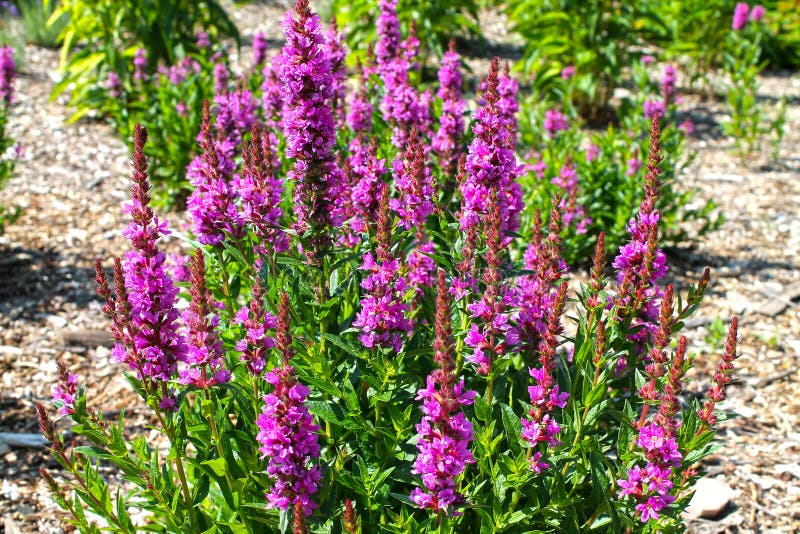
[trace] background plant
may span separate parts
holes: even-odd
[[[196,33],[203,30],[213,40],[229,36],[239,43],[238,31],[220,4],[213,0],[206,0],[199,2],[183,0],[149,0],[144,2],[127,0],[104,0],[100,1],[62,0],[50,19],[53,24],[67,16],[68,22],[62,33],[61,65],[64,74],[62,80],[54,87],[53,97],[69,89],[71,103],[76,109],[73,121],[97,107],[90,94],[105,83],[109,72],[126,72],[136,50],[142,47],[148,62],[148,73],[153,73],[158,64],[174,65],[189,52],[197,52]]]
[[[16,67],[13,49],[8,45],[0,47],[0,189],[4,186],[12,175],[20,152],[19,146],[15,146],[14,140],[7,132],[9,117],[14,99],[14,80],[16,76]],[[19,208],[11,209],[0,205],[0,234],[2,234],[6,224],[12,223],[19,215]]]

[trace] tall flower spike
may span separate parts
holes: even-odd
[[[188,348],[185,358],[187,366],[180,371],[180,383],[204,389],[230,381],[231,372],[225,368],[224,353],[217,329],[219,322],[218,316],[212,314],[213,298],[206,284],[205,261],[202,250],[197,248],[190,262],[190,291],[191,299],[189,309],[185,311],[183,317],[187,327],[187,336]]]
[[[158,247],[156,242],[160,237],[169,233],[166,221],[159,221],[150,208],[150,187],[144,150],[147,133],[138,123],[135,128],[132,182],[132,201],[124,206],[124,212],[129,214],[132,220],[122,234],[131,242],[132,250],[126,253],[122,267],[125,289],[127,293],[133,334],[132,344],[124,348],[127,355],[123,359],[140,363],[140,378],[157,382],[170,381],[176,373],[178,361],[183,359],[186,352],[186,343],[178,328],[179,312],[175,306],[178,290],[166,272],[165,265],[166,256]],[[162,398],[162,407],[172,407],[172,399]]]
[[[260,276],[257,276],[249,305],[240,309],[236,314],[234,321],[245,329],[245,337],[237,342],[236,349],[241,355],[239,359],[245,363],[249,372],[256,377],[260,376],[266,367],[267,351],[276,345],[274,339],[266,332],[277,327],[277,318],[265,310],[263,300],[264,293]]]
[[[14,80],[16,76],[16,65],[13,58],[13,50],[9,45],[5,45],[0,48],[0,98],[6,106],[10,105],[14,99]]]
[[[458,170],[458,161],[463,151],[461,143],[465,128],[463,115],[466,108],[466,104],[462,96],[462,88],[463,82],[460,71],[460,62],[459,57],[455,50],[455,40],[451,39],[449,49],[444,55],[438,74],[439,87],[436,95],[442,102],[442,110],[438,129],[431,143],[431,147],[436,155],[444,174],[444,189],[450,191],[455,183],[455,177]]]
[[[230,181],[235,165],[232,156],[234,146],[230,143],[216,143],[213,138],[209,105],[207,101],[204,106],[200,140],[203,153],[194,158],[187,168],[187,178],[195,188],[187,201],[187,210],[192,221],[194,232],[201,244],[216,246],[221,244],[228,236],[236,240],[244,236],[245,224],[235,202],[236,194]]]
[[[260,242],[258,248],[263,255],[286,251],[289,246],[288,236],[280,227],[280,220],[284,214],[281,206],[284,190],[284,183],[275,174],[276,161],[274,159],[272,144],[273,139],[270,133],[263,134],[257,125],[253,124],[251,137],[243,153],[244,162],[240,174],[234,178],[233,184],[241,201],[241,213],[244,220],[251,225]]]
[[[324,52],[324,39],[318,15],[311,12],[307,0],[297,0],[295,7],[296,19],[288,12],[282,24],[286,39],[279,65],[284,110],[282,124],[286,139],[286,156],[295,160],[288,175],[294,182],[294,203],[297,214],[297,230],[302,233],[310,230],[309,246],[306,250],[310,263],[317,265],[322,261],[322,255],[332,244],[331,231],[342,224],[342,216],[338,209],[340,196],[344,193],[342,172],[337,165],[333,150],[336,140],[336,130],[331,104],[335,96],[335,80],[330,61]]]
[[[392,198],[389,202],[390,208],[398,214],[398,226],[407,230],[423,228],[429,215],[433,213],[433,187],[430,169],[426,163],[424,149],[417,133],[412,131],[409,143],[405,151],[399,155],[393,164],[395,183],[395,188],[400,194],[400,198]]]
[[[661,216],[655,206],[659,197],[660,177],[660,130],[658,117],[653,117],[650,130],[650,145],[645,183],[645,197],[642,201],[637,216],[629,222],[627,229],[631,237],[628,243],[620,247],[619,252],[612,264],[615,269],[619,288],[615,303],[634,315],[634,326],[641,326],[638,333],[629,337],[641,351],[645,340],[650,338],[656,329],[660,299],[663,295],[663,289],[656,283],[667,274],[666,255],[658,246],[658,222]]]
[[[717,418],[714,412],[715,405],[725,399],[727,386],[731,381],[731,374],[733,370],[733,362],[738,356],[737,352],[738,336],[738,317],[734,316],[729,327],[728,335],[726,340],[725,349],[713,378],[714,384],[708,391],[706,396],[707,398],[699,412],[699,416],[705,425],[698,430],[698,433],[704,429],[712,426],[717,423]]]
[[[308,410],[306,400],[310,392],[309,388],[299,382],[294,368],[289,364],[292,356],[289,334],[289,301],[285,296],[281,299],[278,342],[281,353],[281,365],[265,375],[266,381],[274,387],[273,392],[264,396],[264,407],[256,422],[259,429],[257,439],[262,446],[258,449],[268,460],[267,473],[274,482],[267,493],[268,507],[287,511],[293,508],[296,524],[307,530],[303,514],[310,515],[317,505],[312,498],[317,489],[321,476],[320,468],[313,463],[320,453],[317,433],[319,429]]]
[[[409,307],[402,300],[408,288],[405,278],[400,275],[401,264],[391,251],[391,233],[392,225],[388,205],[388,184],[382,184],[379,218],[378,222],[376,256],[369,252],[363,255],[361,269],[369,274],[362,280],[361,287],[367,291],[360,303],[361,308],[352,325],[360,330],[359,339],[366,348],[380,347],[389,348],[397,352],[401,350],[407,333],[412,330],[413,324],[406,316]]]
[[[450,305],[444,272],[440,269],[437,280],[435,360],[440,367],[427,377],[426,388],[418,390],[417,399],[423,401],[421,409],[424,414],[422,420],[416,427],[419,437],[417,448],[419,452],[412,473],[421,475],[424,488],[415,488],[409,498],[421,507],[453,515],[456,506],[464,502],[464,498],[458,491],[457,479],[463,472],[467,464],[476,462],[468,447],[474,436],[472,424],[468,421],[461,410],[462,406],[472,404],[476,393],[472,391],[464,391],[464,382],[454,375],[453,344],[450,322]]]
[[[503,234],[516,231],[519,227],[519,214],[522,208],[521,187],[515,180],[518,172],[513,149],[510,147],[508,126],[499,105],[500,96],[498,92],[499,60],[495,58],[486,81],[485,89],[482,96],[483,104],[478,107],[473,125],[474,138],[469,146],[466,161],[467,178],[461,183],[460,189],[463,202],[460,217],[461,228],[467,230],[472,226],[479,224],[480,219],[487,214],[490,206],[492,191],[496,191],[500,208]]]

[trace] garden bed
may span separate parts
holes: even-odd
[[[778,163],[768,164],[765,157],[743,162],[731,154],[732,143],[719,135],[715,122],[725,116],[720,103],[688,95],[682,106],[699,126],[689,145],[699,154],[682,179],[687,187],[698,186],[701,197],[714,199],[727,220],[721,229],[703,237],[696,246],[667,249],[671,279],[682,288],[698,279],[704,266],[711,266],[712,282],[705,302],[687,330],[691,346],[699,349],[695,372],[709,377],[725,342],[717,319],[740,315],[741,353],[728,401],[720,408],[739,415],[719,429],[720,450],[706,462],[706,470],[733,488],[733,501],[718,518],[691,521],[694,532],[797,532],[800,528],[800,396],[797,392],[800,331],[800,220],[797,214],[800,197],[800,79],[778,74],[762,76],[760,97],[775,100],[788,96],[786,136]],[[118,366],[109,360],[108,339],[99,334],[109,326],[94,290],[93,258],[122,256],[126,245],[119,232],[126,220],[120,207],[128,197],[129,152],[109,127],[89,120],[65,126],[69,112],[61,102],[48,102],[58,60],[58,53],[29,46],[17,88],[18,104],[11,122],[12,134],[22,146],[26,157],[0,196],[0,205],[22,207],[22,215],[0,238],[0,432],[37,433],[34,402],[45,402],[57,377],[55,361],[60,359],[92,387],[92,404],[111,417],[125,407],[130,424],[146,425],[137,412],[139,398],[130,392]],[[52,502],[37,470],[43,465],[57,473],[57,466],[43,449],[15,448],[0,452],[0,507],[7,519],[5,533],[14,525],[22,532],[61,532],[59,508]],[[242,25],[246,43],[255,28],[252,21],[271,21],[257,27],[278,42],[278,21],[284,10],[259,4],[234,13],[234,19]],[[487,63],[475,60],[475,74],[482,76]],[[167,240],[167,248],[179,249],[179,242]],[[171,225],[180,227],[180,217],[170,216]]]

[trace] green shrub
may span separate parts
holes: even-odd
[[[54,89],[53,97],[70,90],[70,102],[76,109],[74,120],[99,107],[94,98],[96,88],[102,85],[110,72],[127,72],[135,50],[141,48],[145,49],[150,73],[161,63],[171,65],[190,52],[197,52],[196,32],[200,30],[207,32],[212,41],[222,37],[231,37],[239,44],[239,32],[217,0],[63,0],[51,18],[52,22],[63,16],[68,16],[68,22],[61,35],[63,40],[61,59],[64,76]]]

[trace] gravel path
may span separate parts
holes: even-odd
[[[789,99],[786,137],[779,161],[769,165],[765,158],[742,162],[731,154],[732,143],[709,130],[693,139],[692,147],[700,153],[684,178],[687,185],[700,188],[702,197],[715,199],[728,222],[693,248],[669,250],[673,280],[680,285],[695,281],[705,265],[712,267],[713,280],[706,302],[687,332],[697,353],[697,376],[710,376],[719,354],[722,323],[736,313],[741,319],[741,355],[725,409],[736,416],[719,433],[721,447],[706,467],[711,476],[730,486],[734,499],[718,518],[690,522],[691,532],[800,532],[800,397],[797,393],[800,344],[800,127],[800,76],[764,75],[760,94],[768,102],[786,95]],[[0,432],[38,432],[32,403],[46,400],[56,376],[56,358],[92,383],[93,404],[112,411],[125,402],[125,384],[109,358],[105,340],[89,337],[108,326],[94,293],[92,262],[95,256],[107,258],[124,253],[124,242],[118,233],[125,223],[120,207],[127,198],[128,152],[109,127],[98,123],[64,124],[69,114],[62,102],[48,102],[58,58],[56,52],[29,47],[18,85],[18,104],[11,122],[11,133],[23,146],[26,160],[18,165],[16,175],[0,194],[0,205],[23,207],[23,215],[0,239]],[[64,532],[58,525],[59,512],[39,482],[38,467],[57,468],[39,449],[0,449],[0,532]],[[248,4],[233,14],[248,43],[256,27],[276,38],[282,9]],[[688,98],[686,105],[697,122],[721,120],[721,105]]]

